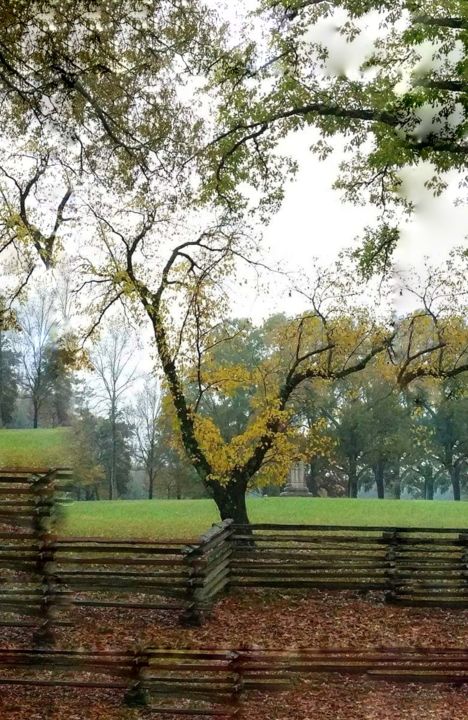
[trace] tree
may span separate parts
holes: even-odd
[[[18,295],[40,263],[52,268],[59,256],[70,220],[79,221],[77,205],[81,206],[80,187],[94,185],[117,192],[134,187],[140,192],[173,202],[188,193],[193,181],[195,159],[211,134],[211,122],[200,108],[196,79],[206,76],[223,51],[225,30],[215,11],[200,0],[124,0],[116,0],[91,7],[83,0],[32,4],[27,0],[19,0],[2,7],[0,70],[0,93],[3,123],[0,169],[3,204],[0,251],[16,264],[21,277],[12,279],[12,293]],[[155,193],[153,182],[160,185]]]
[[[108,489],[108,495],[111,500],[125,494],[130,477],[132,452],[131,437],[131,429],[122,417],[113,423],[110,418],[96,417],[95,440],[98,463],[104,468]]]
[[[152,500],[154,493],[154,484],[157,471],[160,465],[159,450],[159,445],[161,405],[161,393],[159,385],[154,378],[147,377],[142,389],[138,394],[132,409],[132,418],[135,428],[134,432],[136,440],[136,457],[142,464],[145,470],[148,481],[148,498]]]
[[[50,347],[58,332],[53,295],[48,293],[43,289],[17,311],[20,332],[16,336],[15,340],[17,351],[20,357],[20,383],[25,394],[30,399],[32,406],[32,423],[34,428],[38,428],[40,412],[51,392],[52,375],[50,371]]]
[[[3,330],[0,324],[0,427],[8,426],[11,422],[14,414],[16,400],[18,395],[18,368],[19,360],[14,350],[11,336],[11,332]]]
[[[252,174],[276,139],[266,131],[281,119],[268,116],[267,128],[258,133],[258,154],[247,163],[243,126],[229,121],[243,103],[261,116],[275,98],[272,94],[257,103],[241,81],[246,58],[242,57],[234,83],[231,58],[236,64],[238,55],[223,53],[223,33],[218,33],[216,20],[200,3],[159,3],[141,24],[124,2],[122,9],[111,3],[97,20],[107,31],[101,54],[96,18],[66,2],[52,13],[59,26],[51,34],[49,22],[36,14],[20,17],[11,9],[13,23],[6,44],[12,57],[1,79],[8,88],[7,108],[27,106],[35,117],[31,134],[22,126],[17,143],[4,159],[4,250],[18,253],[26,279],[39,258],[46,268],[56,262],[61,244],[72,246],[76,254],[77,293],[91,300],[92,333],[115,302],[138,315],[138,307],[149,324],[179,425],[184,449],[224,516],[246,523],[245,490],[259,473],[283,475],[298,433],[291,420],[289,402],[299,386],[308,379],[336,380],[362,370],[396,341],[392,358],[401,386],[428,373],[444,376],[453,371],[453,361],[440,365],[425,362],[441,341],[428,342],[414,350],[413,338],[419,321],[409,321],[411,352],[402,355],[405,327],[398,333],[364,309],[355,308],[353,318],[342,311],[348,294],[341,294],[341,306],[325,313],[314,295],[308,310],[277,332],[276,344],[253,372],[244,367],[219,375],[212,362],[215,329],[226,314],[223,280],[233,277],[240,261],[255,264],[256,241],[240,214],[235,189]],[[249,385],[254,410],[244,430],[226,442],[201,405],[208,394],[223,399],[243,385]],[[213,87],[230,89],[230,108],[221,108],[222,132],[212,144],[211,121],[195,101],[194,76],[212,73]],[[38,47],[32,58],[32,77],[16,76],[17,53],[22,61],[30,40],[38,34]],[[79,232],[66,236],[64,210],[73,211],[73,201],[81,210],[72,214],[85,239],[80,242]],[[42,103],[44,89],[52,91],[50,120],[44,124],[38,94]],[[18,129],[18,112],[9,112],[8,121]],[[270,174],[272,195],[278,199],[274,172]],[[82,37],[71,56],[70,38]],[[57,123],[62,133],[50,133],[50,121]],[[27,152],[32,159],[26,168],[20,162]],[[224,203],[209,205],[214,192]],[[75,188],[64,206],[69,186],[75,181]],[[215,110],[217,97],[215,89],[209,96]],[[208,182],[214,166],[215,182]],[[235,171],[229,180],[227,166]],[[294,78],[292,91],[300,89]],[[160,43],[171,36],[169,46]],[[53,185],[52,197],[45,191]]]
[[[84,500],[100,500],[100,488],[106,479],[106,471],[102,463],[102,457],[101,450],[97,441],[96,418],[86,409],[82,409],[80,413],[74,420],[72,428],[72,462],[74,485],[78,500],[84,496]]]
[[[410,417],[406,407],[402,403],[401,395],[397,387],[379,378],[370,378],[370,382],[365,391],[365,410],[367,414],[367,432],[365,440],[365,459],[372,469],[379,499],[384,498],[386,485],[391,477],[393,496],[399,499],[401,492],[401,463],[406,454],[410,449]]]
[[[434,466],[444,472],[447,476],[452,487],[454,500],[460,500],[463,482],[463,473],[468,465],[468,399],[466,381],[462,379],[457,379],[438,384],[434,387],[426,384],[418,387],[415,400],[421,411],[420,422],[430,437],[430,456],[432,460],[430,467],[426,467],[426,474],[431,482]]]
[[[360,377],[358,382],[341,383],[344,387],[335,387],[335,402],[331,408],[327,409],[326,414],[331,424],[330,433],[336,444],[335,456],[338,467],[343,471],[348,480],[348,497],[357,498],[361,477],[366,469],[365,458],[369,429],[369,416],[358,388],[366,382],[366,378]]]
[[[244,41],[223,58],[216,72],[225,100],[220,110],[221,129],[212,145],[210,161],[216,165],[210,189],[224,203],[234,206],[242,201],[242,181],[263,190],[275,208],[284,183],[284,164],[278,163],[277,145],[289,132],[312,126],[320,131],[320,139],[312,146],[321,158],[331,152],[333,144],[329,139],[340,133],[346,137],[349,156],[343,164],[337,185],[353,203],[369,200],[381,209],[379,229],[368,228],[359,255],[364,271],[385,269],[399,238],[398,220],[391,206],[412,209],[403,193],[400,172],[403,167],[427,165],[434,177],[426,183],[437,195],[444,189],[447,170],[457,171],[463,184],[468,154],[466,135],[468,88],[466,77],[468,39],[465,0],[442,1],[404,0],[377,2],[373,0],[269,0],[262,5],[264,24],[269,40],[254,41],[247,22]],[[342,59],[335,47],[327,46],[327,38],[343,36],[343,46],[362,34],[364,40],[373,37],[366,57],[357,65],[344,46]],[[376,10],[381,24],[376,28]]]
[[[125,472],[118,464],[119,447],[126,447],[126,442],[128,438],[128,427],[123,421],[124,408],[123,403],[126,394],[131,388],[136,376],[136,366],[134,356],[134,352],[129,335],[125,328],[116,326],[109,330],[98,344],[96,344],[91,355],[91,362],[101,387],[98,398],[106,409],[108,416],[108,424],[101,422],[100,434],[104,437],[107,429],[110,433],[110,438],[106,440],[106,461],[107,475],[109,482],[109,499],[114,499],[119,489],[118,477]]]
[[[69,365],[67,355],[58,341],[52,341],[45,347],[43,368],[44,382],[49,390],[41,408],[42,421],[53,427],[70,425],[73,411],[73,368]]]

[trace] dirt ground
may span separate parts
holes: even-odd
[[[468,610],[402,607],[385,604],[381,595],[375,593],[364,595],[355,592],[317,591],[279,593],[258,591],[230,595],[219,601],[205,625],[189,629],[180,627],[175,613],[163,611],[140,611],[104,609],[73,609],[75,626],[56,629],[57,647],[97,649],[126,648],[138,645],[166,646],[302,648],[323,647],[383,648],[396,646],[455,648],[468,648]],[[245,693],[239,706],[239,719],[252,720],[468,720],[468,685],[393,683],[332,674],[309,676],[292,689],[283,692]],[[0,703],[0,720],[133,720],[151,718],[175,720],[175,715],[126,708],[123,704],[123,691],[11,686],[1,686]],[[31,644],[31,629],[0,627],[0,646],[27,646]]]

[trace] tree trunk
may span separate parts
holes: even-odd
[[[453,491],[453,497],[455,501],[461,501],[461,494],[460,471],[460,465],[455,465],[450,468],[450,474]]]
[[[111,411],[111,462],[109,482],[109,499],[113,500],[116,493],[116,407],[115,400],[112,398]]]
[[[384,468],[385,466],[383,461],[380,458],[374,466],[373,465],[374,476],[377,488],[377,495],[379,499],[384,499],[385,495],[384,472]]]
[[[424,495],[426,500],[434,500],[434,480],[432,468],[429,468],[424,477]]]
[[[394,499],[401,499],[401,488],[400,465],[399,461],[396,465],[393,486],[393,493]]]
[[[39,406],[37,402],[33,400],[33,428],[36,429],[38,428],[38,422]]]
[[[232,480],[225,486],[221,486],[217,483],[213,483],[212,489],[213,493],[213,498],[218,508],[220,514],[221,520],[229,519],[233,519],[236,524],[249,525],[250,523],[247,512],[246,501],[246,494],[247,482],[242,479],[238,480]]]
[[[148,499],[153,499],[154,489],[154,472],[150,469],[149,476],[149,484],[148,495]]]
[[[357,498],[358,489],[357,468],[356,462],[355,458],[351,458],[349,463],[348,482],[348,497],[353,498]]]

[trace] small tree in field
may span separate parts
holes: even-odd
[[[118,493],[118,484],[117,479],[119,472],[118,461],[119,449],[125,446],[127,438],[127,429],[123,420],[125,395],[131,388],[136,376],[136,365],[129,337],[124,327],[113,327],[94,347],[91,357],[91,362],[99,382],[100,387],[98,398],[106,409],[108,426],[102,421],[100,427],[101,437],[105,438],[106,454],[106,466],[108,470],[109,498],[114,499]]]
[[[138,393],[132,409],[132,417],[134,425],[134,432],[136,443],[136,457],[145,469],[148,485],[148,498],[152,499],[154,495],[154,485],[158,469],[161,465],[159,455],[161,451],[158,441],[161,433],[160,423],[161,407],[161,393],[159,385],[154,378],[146,377],[142,390]]]

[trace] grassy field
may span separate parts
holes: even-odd
[[[0,466],[12,467],[25,466],[43,466],[48,467],[70,465],[70,451],[69,442],[70,432],[69,428],[39,429],[0,429]]]
[[[468,528],[468,503],[462,502],[359,499],[303,498],[253,498],[248,500],[249,517],[253,522],[329,524],[374,526],[452,527]],[[199,537],[214,522],[219,520],[215,504],[210,500],[130,500],[125,501],[75,502],[67,507],[65,518],[61,531],[70,535],[81,535],[119,537],[181,538],[188,539]]]

